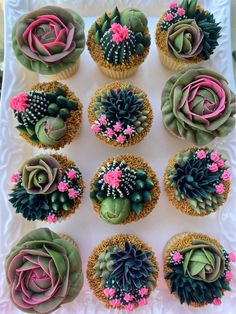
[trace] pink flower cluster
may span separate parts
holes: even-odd
[[[165,21],[170,22],[174,19],[174,15],[172,15],[176,12],[177,15],[180,16],[184,16],[185,14],[186,13],[184,8],[180,7],[177,6],[179,6],[177,2],[172,2],[171,4],[170,2],[169,9],[172,10],[173,10],[171,14],[170,12],[166,14]]]
[[[121,24],[117,23],[113,23],[111,26],[111,30],[113,34],[112,37],[112,41],[116,43],[117,45],[124,41],[124,40],[128,38],[129,35],[128,30],[126,26],[122,26]]]
[[[12,183],[16,183],[20,180],[21,176],[19,173],[13,173],[10,179],[10,180]]]
[[[15,96],[10,99],[10,109],[14,110],[18,112],[24,112],[28,106],[27,104],[28,96],[26,93],[22,93]]]
[[[120,170],[112,170],[108,171],[108,172],[104,174],[103,178],[104,182],[113,188],[118,188],[120,184],[122,175],[122,171]]]
[[[63,193],[66,192],[68,192],[68,195],[70,199],[74,199],[78,197],[80,192],[73,188],[70,188],[69,183],[70,182],[61,181],[58,185],[58,190]],[[71,181],[74,181],[72,180],[76,179],[78,172],[74,169],[69,169],[66,173],[67,178]]]
[[[47,217],[47,221],[50,223],[53,223],[57,222],[58,218],[56,215],[52,214],[51,214]]]
[[[174,263],[180,264],[183,260],[183,256],[180,252],[176,251],[175,251],[171,257],[171,259],[172,259]]]

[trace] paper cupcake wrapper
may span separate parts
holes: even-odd
[[[131,76],[137,71],[138,67],[138,66],[133,67],[133,68],[121,71],[114,70],[111,68],[107,68],[100,65],[98,65],[101,72],[108,76],[109,77],[113,79],[117,79],[119,80],[127,78]]]
[[[80,58],[79,56],[75,64],[72,66],[58,73],[50,75],[42,75],[46,78],[52,80],[63,80],[67,79],[72,76],[78,71],[80,64]]]

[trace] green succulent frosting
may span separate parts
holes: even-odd
[[[167,82],[162,93],[162,103],[161,107],[164,124],[170,132],[179,137],[184,138],[194,144],[200,146],[206,145],[217,137],[224,137],[232,131],[235,125],[235,118],[232,116],[236,113],[235,96],[231,91],[225,78],[216,72],[212,70],[197,66],[184,70],[172,76]]]
[[[55,74],[73,66],[80,55],[83,51],[85,46],[84,23],[80,15],[69,9],[65,9],[55,6],[46,6],[22,16],[18,20],[15,25],[12,32],[12,43],[15,54],[20,63],[30,70],[46,75]]]
[[[115,199],[111,197],[107,197],[102,201],[101,205],[100,214],[101,218],[102,218],[109,223],[116,224],[118,224],[122,222],[128,218],[130,211],[130,200],[127,198],[117,198]]]
[[[126,26],[131,29],[136,33],[140,32],[143,33],[144,33],[147,27],[148,23],[148,21],[146,17],[142,12],[137,9],[132,8],[128,8],[121,12],[120,19],[120,21],[123,26]]]
[[[198,0],[183,0],[180,5],[181,8],[185,9],[185,14],[190,18],[194,18],[196,13],[197,5]]]

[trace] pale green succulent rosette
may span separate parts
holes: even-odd
[[[128,218],[131,208],[131,203],[129,199],[127,198],[118,198],[114,199],[111,197],[107,197],[102,201],[101,206],[100,216],[106,221],[113,224],[117,224],[122,222],[126,220]]]
[[[16,307],[22,311],[29,313],[39,313],[43,314],[50,313],[59,308],[62,304],[70,302],[76,298],[82,288],[83,284],[82,262],[77,248],[71,243],[50,230],[46,228],[42,228],[33,231],[27,234],[14,246],[6,257],[5,266],[7,276],[7,280],[10,287],[11,298]]]
[[[198,146],[204,146],[213,140],[217,137],[223,137],[229,134],[235,126],[235,119],[233,116],[236,111],[235,95],[231,91],[226,80],[223,76],[212,70],[203,67],[195,66],[182,71],[172,76],[167,82],[162,93],[162,104],[161,106],[164,124],[169,131],[178,137],[183,138]]]
[[[12,35],[12,43],[15,54],[19,62],[28,69],[35,72],[46,75],[50,75],[58,73],[67,69],[73,66],[83,51],[85,46],[84,23],[80,15],[69,9],[65,9],[55,6],[46,6],[20,17],[13,28]]]

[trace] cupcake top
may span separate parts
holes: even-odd
[[[31,91],[18,94],[10,99],[10,109],[13,110],[14,116],[18,123],[16,127],[22,137],[31,144],[38,147],[59,149],[71,142],[79,130],[82,118],[82,105],[74,93],[70,91],[66,85],[55,81],[47,83],[40,83],[32,86]]]
[[[88,116],[92,131],[98,138],[113,146],[122,147],[132,145],[141,141],[149,131],[152,123],[153,117],[152,110],[146,94],[139,88],[127,83],[113,82],[97,90],[88,107]]]
[[[98,298],[103,302],[106,307],[115,308],[131,311],[140,306],[146,305],[151,292],[155,289],[158,275],[158,267],[155,256],[151,249],[144,243],[137,238],[131,235],[121,234],[103,241],[92,253],[88,261],[87,276],[90,287]]]
[[[230,282],[232,278],[231,267],[230,262],[235,262],[236,256],[232,253],[227,253],[221,245],[215,240],[203,234],[191,233],[185,233],[173,237],[167,245],[167,248],[165,252],[165,262],[164,269],[165,277],[171,290],[178,298],[181,304],[184,303],[198,307],[209,304],[220,305],[224,292],[230,290]]]
[[[20,63],[30,70],[46,75],[55,74],[64,70],[74,65],[75,62],[83,51],[85,46],[84,23],[80,15],[69,9],[65,9],[55,6],[46,6],[20,17],[13,28],[12,35],[12,43],[15,54]]]
[[[211,54],[213,54],[215,49],[218,45],[218,40],[220,36],[220,32],[221,28],[214,18],[213,14],[205,10],[198,5],[197,4],[198,0],[183,0],[181,3],[171,2],[168,8],[161,17],[157,25],[156,36],[156,40],[158,47],[164,51],[168,52],[168,54],[177,59],[187,61],[187,60],[196,61],[206,60],[209,59]]]
[[[70,302],[78,295],[83,285],[82,264],[78,248],[69,241],[46,228],[42,228],[31,231],[27,234],[14,246],[6,257],[5,266],[8,284],[9,283],[11,300],[18,309],[24,312],[47,314],[52,312],[59,308],[62,304]]]
[[[160,194],[159,183],[154,172],[151,168],[142,158],[131,155],[121,155],[113,158],[109,158],[106,162],[104,162],[95,175],[91,183],[90,190],[90,196],[93,202],[94,208],[100,215],[100,217],[109,223],[114,224],[127,223],[141,219],[150,213],[155,206]]]
[[[106,13],[97,20],[92,26],[89,32],[87,44],[91,55],[96,62],[103,66],[107,67],[112,66],[116,66],[121,69],[137,65],[144,61],[145,56],[148,54],[150,43],[150,37],[148,29],[148,22],[146,16],[140,11],[131,7],[120,12],[117,7],[110,13]]]
[[[162,102],[161,106],[164,124],[170,132],[179,137],[185,139],[198,146],[202,146],[207,144],[218,137],[223,137],[229,134],[235,128],[235,119],[233,116],[236,111],[236,103],[235,96],[231,91],[225,78],[217,72],[203,67],[195,66],[182,71],[174,75],[167,81],[162,93]]]
[[[16,210],[16,213],[20,213],[28,220],[41,220],[54,223],[65,218],[69,215],[75,212],[75,210],[80,204],[84,186],[81,173],[72,161],[70,161],[64,156],[54,154],[52,155],[40,155],[26,160],[19,171],[15,173],[11,176],[11,182],[15,185],[13,185],[9,200]]]
[[[169,161],[164,178],[168,196],[175,206],[185,213],[198,216],[207,215],[215,211],[226,201],[230,186],[230,174],[226,159],[223,156],[212,149],[206,148],[190,148],[175,155],[174,158]]]

